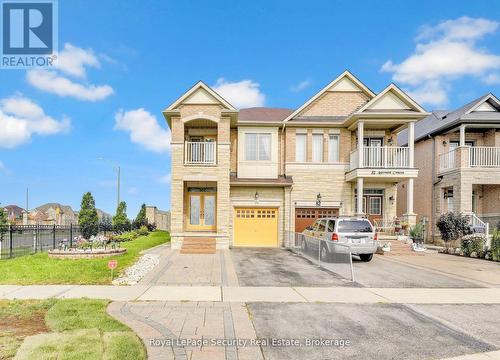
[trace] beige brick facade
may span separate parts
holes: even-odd
[[[327,92],[304,109],[300,114],[300,116],[343,116],[351,114],[355,110],[359,108],[367,102],[368,100],[367,96],[361,92]]]

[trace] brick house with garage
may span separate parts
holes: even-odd
[[[457,109],[450,111],[435,111],[415,125],[415,163],[419,170],[419,175],[414,184],[417,193],[427,195],[415,198],[414,208],[420,217],[424,216],[429,219],[428,238],[437,238],[439,234],[434,224],[441,214],[451,211],[469,215],[473,225],[487,231],[487,227],[491,229],[500,221],[500,101],[491,92]],[[404,214],[406,207],[406,183],[399,183],[398,214]],[[398,136],[400,144],[407,144],[407,133],[403,130]]]
[[[297,109],[269,108],[236,109],[206,84],[200,81],[162,112],[172,132],[171,147],[172,154],[171,185],[171,228],[172,246],[179,249],[186,239],[213,242],[220,248],[231,246],[263,246],[272,247],[287,246],[287,230],[300,231],[321,216],[365,214],[381,228],[396,216],[397,184],[407,180],[407,207],[405,214],[410,222],[415,222],[412,185],[418,174],[413,158],[413,141],[402,147],[397,145],[397,134],[405,128],[412,137],[415,123],[429,114],[393,83],[377,94],[346,70]]]

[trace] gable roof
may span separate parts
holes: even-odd
[[[393,83],[392,83],[363,106],[355,112],[360,113],[367,111],[386,112],[408,111],[421,112],[425,113],[426,111],[408,95]]]
[[[284,108],[257,107],[256,107],[240,109],[238,115],[238,121],[249,122],[281,122],[295,110]]]
[[[232,105],[216,92],[202,81],[200,80],[186,92],[163,111],[163,112],[175,110],[181,103],[187,101],[191,100],[191,103],[195,104],[198,101],[210,101],[210,97],[223,105],[229,110],[236,110]]]
[[[415,141],[418,141],[428,136],[433,136],[445,131],[463,122],[474,122],[489,121],[496,122],[500,121],[500,101],[492,93],[488,93],[466,104],[459,108],[452,111],[448,111],[442,110],[434,111],[428,116],[415,124]],[[405,129],[398,134],[398,144],[406,145],[407,141],[407,130]],[[490,109],[485,111],[481,106],[487,102],[491,107],[496,108],[496,112]]]
[[[298,115],[308,106],[326,92],[329,91],[352,91],[355,89],[353,85],[366,94],[370,98],[375,97],[375,94],[365,85],[350,72],[346,70],[318,92],[297,109],[287,117],[284,121],[286,122],[292,119]],[[347,84],[344,80],[349,79],[349,81]]]

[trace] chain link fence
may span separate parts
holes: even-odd
[[[352,255],[350,246],[345,244],[337,243],[299,233],[288,231],[286,242],[290,250],[307,259],[317,265],[335,273],[350,281],[354,281],[354,275],[352,261]]]

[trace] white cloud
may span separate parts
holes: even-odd
[[[0,171],[2,171],[2,172],[6,170],[6,166],[5,165],[1,160],[0,162]]]
[[[167,174],[163,176],[158,179],[158,182],[165,184],[170,184],[171,182],[171,174]]]
[[[85,85],[75,82],[63,76],[59,76],[56,72],[44,70],[31,70],[27,72],[27,79],[30,84],[42,90],[56,94],[62,97],[66,97],[67,96],[76,98],[80,100],[95,101],[103,100],[114,93],[113,89],[108,85],[97,86],[92,84]]]
[[[66,132],[70,130],[70,119],[64,116],[62,120],[57,120],[45,114],[44,110],[38,105],[31,100],[20,95],[16,95],[11,97],[0,100],[0,130],[0,147],[7,148],[14,148],[29,141],[33,135],[39,135],[43,136]]]
[[[100,68],[100,62],[91,49],[83,49],[67,43],[59,54],[58,61],[52,71],[39,69],[27,71],[26,78],[29,84],[41,90],[64,97],[69,96],[80,100],[89,101],[98,101],[103,100],[114,93],[113,87],[106,85],[94,85],[86,81],[87,73],[86,74],[87,67]],[[63,75],[68,75],[79,79],[81,82],[74,81]]]
[[[131,141],[142,146],[146,149],[155,152],[165,152],[169,150],[170,146],[170,141],[171,135],[169,131],[159,125],[156,117],[142,108],[140,108],[135,110],[125,111],[121,109],[115,114],[115,124],[114,129],[129,132]]]
[[[304,80],[291,87],[291,90],[294,92],[299,92],[307,88],[311,85],[312,82],[309,80]]]
[[[58,59],[55,67],[62,72],[75,77],[84,78],[86,77],[86,66],[97,68],[100,68],[100,62],[91,49],[83,49],[68,43],[66,43],[63,50],[58,55]]]
[[[478,41],[487,35],[493,33],[497,30],[499,23],[494,21],[478,18],[461,17],[457,19],[444,21],[435,26],[424,26],[416,38],[417,43],[414,52],[400,63],[394,63],[389,59],[380,70],[393,73],[393,79],[408,86],[406,90],[414,95],[417,101],[433,105],[442,105],[448,101],[447,92],[453,81],[466,76],[473,76],[487,83],[495,80],[500,69],[500,56],[492,53],[483,47],[478,46]]]
[[[212,88],[225,99],[236,108],[259,107],[264,105],[265,101],[265,95],[259,90],[260,84],[259,84],[251,80],[244,80],[237,82],[228,82],[223,78],[219,78],[216,83]]]

